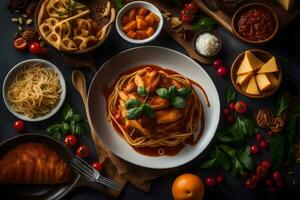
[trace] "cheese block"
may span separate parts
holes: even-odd
[[[290,10],[294,5],[294,0],[277,0],[286,10]]]
[[[250,80],[247,88],[246,91],[247,94],[256,95],[260,95],[260,91],[259,90],[254,76],[252,76]]]
[[[241,75],[244,74],[260,69],[264,64],[264,63],[249,51],[246,51],[245,54],[244,58],[237,72],[237,75]]]
[[[266,74],[266,75],[271,84],[270,89],[277,87],[279,83],[279,81],[275,76],[274,74],[270,73]]]
[[[270,89],[272,85],[268,78],[266,74],[257,74],[255,78],[260,91],[264,91]]]
[[[249,82],[249,80],[253,74],[251,73],[253,72],[249,72],[249,73],[241,75],[238,75],[237,78],[236,83],[240,85],[245,85],[243,84],[247,83],[248,80]]]
[[[261,69],[256,73],[260,74],[267,73],[278,72],[278,68],[275,57],[272,57],[268,62],[263,65]]]

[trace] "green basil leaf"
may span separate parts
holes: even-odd
[[[127,117],[129,120],[136,119],[140,117],[143,110],[143,108],[141,107],[134,107],[136,108],[132,108],[127,111]]]
[[[76,135],[80,135],[82,132],[82,131],[81,127],[79,123],[75,123],[75,133]]]
[[[236,149],[233,148],[227,145],[220,145],[220,148],[226,153],[233,157],[236,155]]]
[[[169,91],[169,98],[174,98],[177,94],[177,89],[175,85],[174,85],[170,87],[168,93]]]
[[[81,120],[82,120],[82,116],[79,114],[73,114],[72,116],[67,119],[67,121],[73,121],[77,122]]]
[[[251,156],[251,151],[249,146],[246,146],[246,147],[240,154],[238,158],[238,159],[245,167],[246,168],[250,170],[253,170],[253,160]]]
[[[128,109],[139,106],[141,105],[141,101],[137,99],[129,99],[131,100],[127,100],[125,104],[126,108]]]
[[[203,16],[199,16],[196,20],[194,20],[195,22],[191,25],[193,30],[196,32],[204,31],[209,30],[210,30],[214,27],[216,23],[212,18],[202,15]]]
[[[176,108],[182,109],[183,108],[187,105],[186,104],[185,100],[181,97],[175,96],[177,97],[175,97],[171,100],[171,104]]]
[[[156,91],[155,91],[157,95],[161,97],[166,99],[169,98],[169,94],[167,89],[165,88],[158,88],[160,89],[156,89]]]
[[[237,95],[238,94],[234,91],[228,88],[227,88],[225,92],[225,97],[226,95],[227,102],[231,102],[235,100]]]
[[[144,87],[140,86],[137,88],[137,93],[141,96],[146,96],[147,95],[147,91]]]
[[[155,113],[151,106],[147,104],[145,104],[141,107],[143,108],[143,112],[145,113],[147,117],[152,118],[156,117],[155,116]]]
[[[71,121],[70,126],[70,128],[71,134],[76,135],[76,126],[75,121]]]
[[[70,130],[70,125],[69,127],[68,123],[64,122],[63,124],[63,128],[65,132],[66,132]]]
[[[66,106],[65,104],[62,110],[62,115],[64,119],[65,119],[67,115],[70,111],[71,110],[72,110],[71,106],[67,104]]]
[[[253,136],[255,131],[255,123],[250,118],[242,117],[237,117],[237,119],[233,127],[230,127],[229,130],[234,138],[237,140],[243,140],[246,135]]]
[[[178,96],[181,96],[179,97],[185,98],[192,93],[192,88],[188,87],[182,87],[184,88],[179,88],[177,91]]]

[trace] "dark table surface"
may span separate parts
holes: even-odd
[[[171,190],[172,183],[177,176],[182,173],[189,172],[197,174],[202,178],[219,174],[224,174],[226,179],[226,184],[221,188],[215,188],[207,191],[206,199],[271,199],[275,198],[294,199],[299,199],[299,197],[287,197],[300,192],[300,166],[294,166],[295,174],[293,178],[286,177],[287,183],[287,188],[281,195],[272,195],[265,189],[250,191],[245,188],[243,180],[234,178],[220,170],[206,170],[200,169],[199,165],[201,161],[196,161],[184,171],[178,171],[161,177],[154,181],[150,192],[146,193],[129,184],[118,199],[127,200],[137,199],[150,200],[150,199],[163,200],[172,199]],[[274,107],[276,98],[283,92],[288,90],[292,94],[299,96],[300,91],[300,19],[299,16],[294,22],[284,29],[278,35],[270,44],[258,47],[268,51],[275,55],[279,61],[284,72],[284,78],[283,83],[280,89],[274,96],[261,100],[253,100],[238,94],[238,98],[246,101],[250,106],[249,114],[257,108],[264,106]],[[17,63],[26,59],[38,57],[29,53],[19,52],[12,47],[13,36],[17,28],[10,20],[14,15],[9,12],[6,8],[7,1],[0,1],[0,82],[2,83],[7,72]],[[121,39],[114,28],[111,34],[105,43],[97,50],[95,55],[97,66],[99,67],[114,55],[122,51],[136,46]],[[221,27],[216,28],[223,40],[223,48],[221,53],[221,57],[223,61],[228,68],[239,53],[255,46],[250,46],[239,41]],[[79,95],[72,86],[71,77],[71,70],[63,67],[63,59],[56,50],[52,49],[53,57],[50,61],[59,67],[65,78],[67,86],[67,93],[66,102],[72,105],[80,112],[84,115],[84,109]],[[2,97],[0,103],[0,141],[4,140],[19,134],[11,127],[16,118],[6,109]],[[202,65],[214,82],[218,90],[221,100],[221,109],[225,108],[226,104],[224,92],[227,87],[232,88],[229,77],[223,79],[215,76],[215,69],[211,66]],[[90,200],[97,199],[108,199],[110,198],[94,190],[86,188],[79,188],[66,196],[65,199],[80,200],[86,199]],[[155,41],[148,45],[164,46],[186,54],[186,51],[182,48],[173,40],[166,33],[162,33]],[[50,119],[39,123],[26,123],[26,132],[35,132],[44,134],[47,127],[57,121],[58,114]],[[81,143],[93,146],[89,137],[81,139]],[[84,70],[89,84],[93,75],[90,71]],[[219,127],[220,130],[225,124],[225,120],[221,116]],[[93,150],[90,160],[96,159],[95,151]],[[296,184],[292,184],[294,178]]]

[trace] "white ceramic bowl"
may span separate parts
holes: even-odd
[[[45,120],[49,118],[55,114],[61,107],[62,106],[65,99],[66,93],[66,84],[63,76],[59,69],[53,64],[51,62],[41,59],[29,59],[18,63],[8,72],[4,80],[4,82],[2,88],[2,93],[4,101],[5,104],[9,111],[18,118],[27,121],[35,122]],[[57,73],[59,77],[62,90],[62,92],[60,96],[60,99],[56,106],[48,113],[46,115],[34,118],[30,118],[24,115],[18,113],[12,110],[11,106],[8,101],[7,98],[6,94],[7,89],[15,77],[18,71],[24,67],[25,66],[30,64],[34,64],[36,63],[40,63],[42,64],[46,67],[52,68]]]
[[[202,153],[207,147],[213,138],[219,123],[220,111],[220,102],[217,90],[213,82],[207,73],[200,65],[190,58],[183,54],[167,48],[154,46],[144,46],[126,50],[115,56],[101,66],[97,73],[94,77],[90,86],[88,96],[88,106],[89,114],[93,127],[107,148],[124,160],[143,167],[161,169],[176,167],[184,164],[192,160]],[[129,144],[125,142],[107,119],[107,103],[105,97],[101,91],[104,88],[110,88],[122,72],[126,71],[133,67],[150,64],[159,66],[166,69],[170,69],[182,74],[200,84],[206,92],[211,106],[208,106],[205,95],[198,88],[194,87],[203,105],[205,125],[203,134],[199,141],[194,145],[188,145],[184,148],[175,156],[166,156],[154,157],[141,154],[135,151]]]
[[[150,3],[143,1],[135,1],[125,5],[118,13],[116,20],[116,27],[117,31],[122,38],[127,41],[131,43],[138,44],[144,44],[154,40],[160,33],[162,29],[163,25],[163,19],[162,15],[160,11],[157,7]],[[154,13],[158,16],[160,17],[160,21],[156,30],[154,34],[150,37],[142,40],[129,38],[126,34],[122,29],[122,22],[123,16],[129,12],[129,10],[133,9],[134,8],[142,8],[142,7],[147,9]]]

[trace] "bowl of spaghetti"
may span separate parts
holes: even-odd
[[[151,46],[144,46],[130,49],[120,53],[105,63],[96,74],[89,88],[88,99],[89,114],[93,127],[107,148],[124,160],[143,167],[161,169],[176,167],[184,164],[192,160],[202,153],[214,136],[219,121],[220,105],[218,93],[211,79],[201,66],[186,56],[173,50],[161,47]]]
[[[3,84],[2,93],[5,104],[10,112],[17,117],[26,121],[40,121],[48,119],[56,113],[61,107],[65,99],[66,93],[66,85],[63,76],[57,67],[53,64],[45,60],[39,59],[30,59],[21,62],[14,66],[7,74]]]

